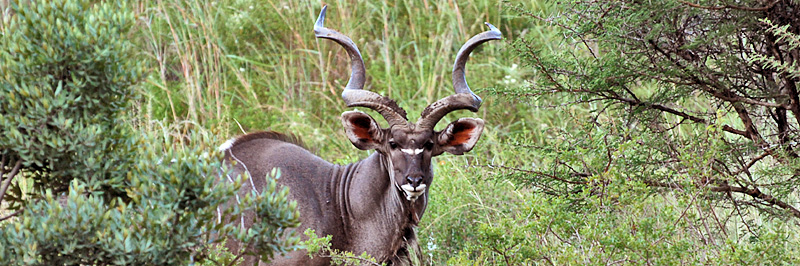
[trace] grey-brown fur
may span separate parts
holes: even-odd
[[[412,203],[401,198],[380,163],[381,153],[375,153],[362,161],[344,166],[331,164],[316,156],[294,143],[297,139],[273,132],[261,132],[240,136],[225,152],[225,163],[234,162],[232,176],[244,173],[245,169],[249,170],[256,190],[260,192],[265,185],[264,177],[274,167],[280,168],[282,174],[277,184],[290,187],[290,198],[297,201],[302,223],[297,231],[301,232],[308,228],[314,228],[319,236],[332,235],[332,247],[339,250],[351,251],[357,254],[366,252],[383,262],[388,262],[394,265],[408,265],[407,250],[419,250],[415,247],[407,248],[408,239],[415,240],[414,226],[424,212],[427,201],[427,196]],[[330,262],[324,258],[310,259],[304,251],[296,251],[286,255],[292,258],[283,257],[277,258],[270,265],[326,265]],[[252,185],[246,181],[240,192],[241,197],[250,192]],[[229,250],[239,250],[239,243],[229,240],[228,245]],[[256,258],[247,256],[244,265],[254,265]],[[247,213],[244,218],[245,222],[252,220],[254,213]],[[385,201],[375,200],[381,198],[389,199]],[[251,223],[244,223],[248,228]]]
[[[298,145],[298,139],[273,132],[247,134],[223,145],[226,163],[233,165],[233,175],[249,172],[252,183],[245,183],[239,194],[261,192],[266,183],[264,177],[275,168],[279,168],[282,174],[277,183],[290,189],[289,198],[296,201],[302,224],[298,231],[312,228],[321,236],[332,235],[332,248],[357,254],[365,252],[383,262],[393,265],[410,265],[414,263],[413,258],[421,259],[414,229],[422,217],[427,206],[429,188],[433,181],[432,158],[446,152],[457,155],[470,151],[478,141],[484,126],[483,120],[476,118],[461,118],[451,123],[441,131],[434,131],[434,127],[444,115],[455,110],[466,109],[475,112],[480,106],[482,100],[468,88],[465,77],[465,65],[472,50],[486,41],[501,39],[500,31],[489,23],[490,31],[479,34],[467,41],[457,55],[453,73],[453,82],[456,93],[435,102],[426,108],[417,123],[408,122],[405,111],[391,99],[363,89],[366,78],[364,65],[359,50],[350,38],[334,30],[323,27],[326,10],[324,6],[314,26],[315,37],[332,40],[342,46],[351,58],[351,76],[341,95],[348,107],[365,107],[377,111],[390,125],[382,129],[370,115],[356,111],[344,112],[341,117],[346,136],[357,149],[375,151],[365,159],[349,165],[334,165],[320,158]],[[319,257],[311,259],[301,250],[274,259],[271,265],[328,265],[330,260]],[[235,240],[229,239],[228,248],[236,253],[241,248]],[[247,257],[244,265],[254,265],[257,258]],[[243,221],[252,220],[254,213],[246,213]],[[226,217],[232,220],[240,217]]]

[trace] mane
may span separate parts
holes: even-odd
[[[395,251],[395,253],[386,263],[391,266],[405,266],[422,265],[424,257],[422,255],[418,240],[416,236],[416,231],[413,226],[409,226],[403,230],[404,234],[404,240],[399,250]]]
[[[293,134],[288,134],[280,133],[273,131],[258,131],[239,136],[229,140],[222,144],[219,148],[220,151],[224,151],[230,149],[235,146],[244,143],[254,140],[263,139],[267,139],[276,140],[284,142],[293,144],[303,148],[307,150],[307,148],[300,138]]]

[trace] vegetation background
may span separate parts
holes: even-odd
[[[130,4],[136,20],[126,37],[136,46],[134,58],[144,65],[146,76],[135,88],[142,97],[133,102],[127,121],[139,130],[192,146],[211,147],[241,133],[267,129],[298,134],[312,151],[331,162],[350,163],[368,155],[352,147],[342,132],[338,115],[347,110],[339,95],[349,76],[348,57],[338,46],[313,37],[312,25],[322,5],[329,5],[326,25],[350,36],[362,51],[367,69],[367,89],[397,100],[413,121],[426,105],[451,93],[450,72],[456,51],[470,36],[486,30],[483,22],[491,22],[503,32],[504,41],[486,43],[470,57],[467,78],[471,86],[485,101],[477,114],[462,111],[447,116],[441,125],[465,115],[483,118],[487,124],[477,148],[465,156],[438,156],[429,205],[418,232],[427,265],[792,265],[800,262],[800,224],[791,210],[798,207],[797,158],[757,160],[760,145],[737,144],[743,136],[727,135],[723,126],[744,127],[728,102],[643,72],[638,79],[626,59],[637,58],[613,39],[636,31],[631,29],[670,12],[696,11],[680,18],[709,15],[709,7],[726,6],[725,1],[703,1],[699,7],[679,1],[661,1],[639,6],[641,12],[611,12],[609,24],[603,12],[612,3],[590,2],[454,0],[370,1],[319,1],[235,0],[207,1],[145,0]],[[780,184],[759,188],[792,208],[742,193],[720,193],[698,179],[721,176],[715,169],[716,160],[728,162],[739,158],[756,177],[746,184]],[[640,103],[620,102],[606,88],[629,90],[643,99]],[[789,55],[800,50],[790,37],[797,38],[798,25],[790,19],[787,27]],[[701,122],[665,112],[660,105],[704,117]],[[796,85],[800,71],[790,61],[784,71]],[[798,10],[796,1],[779,0],[779,4]],[[710,63],[715,71],[727,67],[720,60]],[[731,23],[768,23],[734,18]],[[798,124],[790,123],[790,136],[795,136]],[[733,26],[718,31],[731,33],[742,28]],[[792,141],[780,143],[792,149],[797,145]],[[765,120],[757,120],[754,126],[766,126]],[[757,0],[749,6],[766,6]],[[12,15],[4,7],[4,19]],[[777,133],[765,138],[780,139]],[[621,3],[618,10],[630,10]]]

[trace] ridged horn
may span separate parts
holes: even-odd
[[[351,76],[342,94],[344,100],[348,107],[364,107],[372,109],[381,114],[387,121],[390,125],[403,124],[407,123],[406,112],[393,100],[370,91],[363,90],[366,78],[365,73],[366,73],[363,60],[359,50],[351,39],[335,30],[324,27],[324,22],[326,14],[327,6],[324,6],[321,11],[314,25],[314,32],[316,37],[332,40],[341,45],[346,51],[350,57],[351,61]]]
[[[467,83],[465,75],[465,66],[471,52],[477,47],[483,43],[492,40],[498,40],[502,39],[502,33],[494,26],[487,22],[486,25],[491,29],[474,36],[467,41],[461,48],[457,54],[454,65],[452,74],[452,78],[455,94],[443,98],[431,104],[424,109],[417,124],[423,128],[432,128],[447,114],[455,110],[466,109],[473,112],[477,112],[482,102],[481,98],[473,93]]]

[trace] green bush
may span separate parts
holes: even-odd
[[[256,252],[265,259],[296,246],[297,240],[288,229],[299,224],[293,204],[286,199],[287,190],[275,187],[275,176],[257,177],[270,179],[272,186],[262,192],[244,197],[240,206],[226,210],[226,215],[254,209],[262,219],[247,231],[230,224],[217,224],[217,206],[230,200],[244,179],[238,177],[235,183],[219,182],[226,169],[221,168],[221,155],[205,143],[217,142],[210,134],[199,130],[176,132],[165,129],[158,131],[148,128],[150,124],[131,122],[131,101],[136,98],[135,84],[143,78],[144,68],[134,56],[135,47],[126,40],[135,15],[124,1],[57,0],[44,2],[12,3],[10,18],[3,22],[0,43],[0,126],[0,152],[3,156],[0,171],[2,206],[0,228],[0,261],[9,265],[182,265],[209,260],[217,264],[233,259],[218,247],[224,236],[232,236],[255,247]]]
[[[426,265],[692,265],[789,265],[800,258],[797,220],[777,205],[734,191],[729,195],[697,181],[712,180],[763,186],[762,193],[796,207],[796,160],[777,160],[786,149],[761,158],[761,146],[724,126],[745,130],[732,103],[681,82],[669,83],[687,73],[711,74],[711,78],[742,70],[726,79],[705,79],[769,104],[763,108],[745,103],[759,132],[770,147],[796,148],[796,116],[773,105],[789,98],[775,84],[795,84],[798,73],[791,56],[797,49],[797,16],[779,14],[796,10],[796,1],[779,1],[765,4],[754,1],[724,3],[717,1],[560,1],[401,1],[371,0],[330,2],[330,26],[354,38],[365,58],[368,74],[367,89],[395,98],[413,117],[428,103],[450,93],[449,72],[454,54],[465,39],[483,30],[483,20],[499,26],[507,43],[493,43],[470,57],[468,81],[485,102],[477,115],[488,122],[478,147],[464,157],[439,156],[431,198],[418,234]],[[141,16],[134,37],[148,66],[156,69],[143,88],[147,95],[134,119],[189,120],[222,135],[267,128],[301,135],[313,150],[328,160],[347,164],[367,154],[354,148],[341,133],[338,115],[346,109],[338,95],[349,74],[348,57],[334,44],[316,40],[309,30],[321,7],[318,2],[233,0],[213,1],[145,0],[137,7]],[[673,63],[663,57],[645,60],[644,55],[658,55],[658,51],[643,49],[651,42],[624,40],[645,32],[675,59],[691,61],[692,71],[658,70]],[[766,39],[775,40],[775,49],[754,49],[747,53],[733,53],[729,42],[744,40],[753,46]],[[234,258],[223,249],[212,249],[204,265],[227,264]],[[726,86],[738,78],[764,86]],[[150,138],[152,143],[172,144],[186,139]],[[751,170],[731,175],[724,170],[746,167],[752,161]],[[177,199],[174,188],[157,205]],[[682,118],[676,110],[708,123]],[[158,147],[155,157],[170,161]],[[748,69],[763,70],[755,78]],[[445,120],[469,114],[465,112],[448,116]],[[306,245],[324,246],[321,240]],[[161,180],[165,188],[176,184]],[[698,57],[698,53],[718,52]]]
[[[791,265],[800,260],[798,226],[800,194],[796,183],[799,176],[797,138],[800,109],[797,100],[798,70],[795,55],[800,47],[800,20],[796,15],[797,1],[758,2],[744,0],[731,5],[718,1],[565,1],[549,12],[514,2],[510,11],[542,24],[529,32],[548,32],[557,38],[543,39],[537,33],[518,37],[511,47],[527,70],[524,84],[488,90],[514,106],[508,120],[487,120],[487,124],[501,124],[499,130],[486,132],[467,163],[471,168],[439,167],[420,235],[424,252],[426,241],[431,265]]]
[[[73,177],[88,181],[95,187],[116,193],[122,192],[121,182],[129,162],[98,160],[102,154],[112,152],[124,153],[124,144],[117,142],[117,138],[126,138],[116,126],[122,123],[118,114],[128,109],[134,91],[130,87],[142,77],[143,69],[137,61],[128,59],[133,53],[132,45],[123,39],[134,19],[132,12],[118,12],[127,7],[114,4],[91,5],[89,1],[53,1],[48,3],[12,4],[13,15],[3,28],[3,35],[0,39],[0,64],[3,68],[0,96],[0,126],[4,133],[0,140],[6,158],[18,159],[34,178],[36,190],[51,189],[63,192]],[[23,195],[14,195],[13,202]]]

